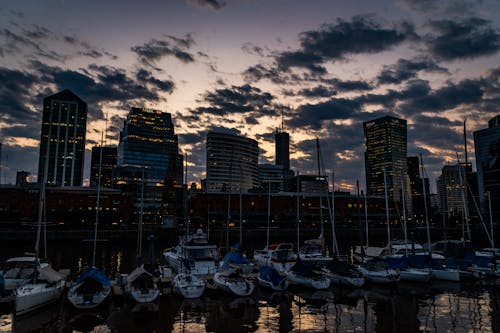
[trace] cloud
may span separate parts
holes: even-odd
[[[287,127],[304,129],[319,130],[324,126],[323,122],[329,120],[344,119],[348,119],[361,110],[362,105],[358,101],[341,98],[333,98],[328,101],[316,104],[305,104],[298,107],[294,113],[294,117],[286,122]]]
[[[145,64],[158,70],[161,70],[155,66],[156,62],[165,57],[172,56],[184,63],[191,63],[195,61],[194,56],[185,50],[189,49],[194,44],[194,40],[190,34],[186,34],[185,38],[179,38],[172,36],[166,36],[166,40],[153,39],[140,46],[135,46],[131,47],[131,50],[138,55],[140,61]]]
[[[187,3],[204,8],[215,10],[221,10],[222,8],[226,6],[226,3],[222,1],[216,0],[186,0]]]
[[[252,55],[257,55],[261,57],[265,56],[264,55],[264,49],[261,47],[249,42],[248,42],[244,44],[243,45],[241,48],[245,53]]]
[[[155,87],[156,87],[162,91],[168,93],[172,93],[174,89],[175,86],[173,81],[169,80],[160,80],[154,77],[151,72],[148,71],[144,69],[140,69],[136,74],[136,77],[139,82],[147,83]]]
[[[425,36],[425,42],[433,56],[443,60],[452,60],[474,58],[482,56],[496,54],[500,49],[500,34],[498,30],[492,26],[490,21],[475,17],[458,20],[442,20],[430,21],[429,26],[438,33]]]
[[[384,66],[377,78],[378,84],[398,84],[404,81],[415,78],[416,78],[419,71],[442,73],[448,73],[448,70],[438,65],[431,59],[427,57],[418,58],[409,60],[405,59],[399,59],[395,65]]]
[[[304,69],[318,75],[325,74],[327,70],[321,65],[328,61],[335,61],[344,60],[349,55],[377,53],[388,50],[396,46],[409,39],[413,39],[417,38],[413,25],[406,21],[388,27],[378,22],[373,16],[354,16],[351,21],[346,21],[338,18],[336,24],[325,24],[319,30],[315,30],[303,32],[299,35],[300,49],[293,51],[286,51],[276,56],[277,67],[283,70],[288,70],[295,67]]]

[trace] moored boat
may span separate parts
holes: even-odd
[[[110,294],[110,281],[104,272],[94,267],[90,267],[82,271],[76,280],[70,288],[68,292],[68,302],[78,309],[90,309],[95,308],[102,304],[106,300],[107,300]]]
[[[327,289],[330,284],[330,280],[318,266],[312,264],[304,263],[299,257],[295,263],[290,270],[286,273],[288,281],[297,285],[303,286],[316,289]]]
[[[324,271],[325,271],[325,275],[329,278],[331,283],[356,287],[361,287],[364,285],[365,281],[364,277],[359,271],[356,265],[353,265],[343,261],[336,260],[331,263],[325,266]]]
[[[288,289],[288,281],[285,275],[278,272],[275,268],[268,266],[264,266],[260,268],[258,277],[257,278],[259,285],[269,288],[275,291],[282,291]]]
[[[143,266],[139,266],[133,271],[127,275],[125,283],[125,292],[130,298],[139,303],[147,303],[156,301],[160,295],[160,291],[154,280],[152,274],[145,270]]]
[[[202,295],[205,289],[205,282],[194,275],[189,273],[184,273],[180,272],[182,273],[177,274],[172,281],[172,284],[174,293],[178,294],[182,296],[187,299],[198,298]]]
[[[214,285],[219,289],[238,296],[249,296],[253,291],[255,286],[254,283],[240,274],[241,272],[237,269],[230,268],[222,271],[220,271],[214,274],[213,281]]]

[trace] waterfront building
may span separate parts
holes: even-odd
[[[442,173],[436,181],[436,184],[440,212],[448,215],[461,216],[464,211],[464,207],[468,207],[468,197],[465,191],[465,177],[466,173],[470,173],[472,168],[471,164],[460,163],[455,165],[447,165],[442,168]]]
[[[116,166],[117,162],[117,147],[111,146],[107,146],[103,147],[99,146],[92,147],[91,158],[90,185],[90,187],[94,187],[94,188],[98,186],[99,169],[100,155],[102,150],[101,177],[101,181],[100,186],[106,188],[111,188],[113,185],[112,176],[113,170]]]
[[[481,210],[483,214],[488,213],[488,199],[485,193],[490,192],[492,202],[500,202],[500,115],[489,120],[488,124],[488,128],[474,132],[474,137],[476,161],[477,172],[478,192]],[[493,215],[497,222],[500,218],[500,206],[496,205],[492,205]]]
[[[407,121],[390,116],[386,116],[370,121],[363,123],[366,149],[365,155],[366,185],[368,195],[373,195],[384,196],[384,181],[383,170],[386,170],[387,189],[390,200],[400,201],[401,197],[402,179],[406,179],[407,175]],[[409,212],[412,212],[410,200],[407,200],[407,207]],[[409,190],[407,186],[406,197],[410,199]]]
[[[228,133],[214,132],[207,133],[206,150],[206,191],[211,192],[239,192],[241,187],[242,192],[260,188],[259,178],[258,161],[258,156],[259,150],[257,141],[246,137]]]
[[[38,183],[43,179],[44,171],[47,159],[48,167],[46,183],[61,186],[81,186],[83,181],[83,174],[87,113],[87,104],[70,90],[67,89],[45,98],[43,102],[43,110],[38,171]]]
[[[171,197],[170,193],[175,192],[174,188],[182,187],[183,181],[183,157],[178,152],[178,139],[175,133],[170,113],[146,108],[138,108],[132,107],[125,121],[120,136],[120,141],[118,146],[117,165],[113,174],[115,186],[130,194],[134,203],[135,222],[138,222],[139,214],[142,205],[144,223],[162,223],[165,216],[170,215],[175,215],[178,208],[175,196]],[[145,197],[141,201],[142,191]]]
[[[289,146],[290,138],[289,133],[283,131],[277,128],[275,135],[275,165],[280,165],[283,167],[283,171],[287,171],[290,170],[290,157]]]
[[[269,191],[269,184],[270,186],[270,191],[274,193],[275,192],[280,192],[284,190],[284,174],[283,165],[261,164],[258,165],[259,174],[259,178],[261,190],[266,192]]]
[[[420,222],[425,222],[425,208],[427,205],[428,215],[431,211],[430,191],[429,182],[429,178],[425,177],[423,180],[426,192],[424,196],[422,181],[420,174],[419,160],[418,156],[409,156],[407,159],[407,171],[408,175],[409,187],[411,194],[411,198],[413,213],[416,219]],[[427,202],[425,205],[424,201],[424,197],[426,198]]]

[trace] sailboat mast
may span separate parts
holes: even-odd
[[[427,191],[425,185],[424,169],[424,165],[423,161],[422,154],[420,154],[421,175],[423,193],[424,205],[424,213],[426,225],[427,235],[427,239],[429,255],[431,255],[431,247],[430,228],[428,215],[427,200],[426,195]]]
[[[270,210],[271,186],[271,182],[269,179],[268,184],[268,193],[267,212],[267,222],[266,241],[266,248],[268,248],[269,244],[270,223]]]
[[[296,234],[297,242],[297,255],[299,254],[300,250],[300,202],[299,191],[300,187],[299,180],[299,173],[297,170],[296,189],[296,222],[297,236]]]
[[[496,256],[496,252],[494,238],[494,231],[492,214],[491,199],[491,193],[489,190],[487,193],[488,198],[489,210],[490,229],[491,235],[491,243],[494,259]]]
[[[322,184],[323,186],[321,175],[320,149],[319,140],[319,139],[317,136],[316,141],[317,158],[318,164],[317,162],[318,172],[319,192],[320,200],[319,204],[320,222],[320,237],[324,237],[323,213],[323,191]],[[323,248],[324,246],[324,242],[322,246]]]
[[[97,233],[99,220],[100,198],[101,178],[102,164],[103,146],[104,136],[104,132],[101,132],[101,144],[99,157],[98,178],[96,204],[96,215],[95,220],[94,237],[93,248],[92,267],[95,267],[96,248],[97,238]]]
[[[40,183],[41,183],[39,198],[38,221],[37,229],[37,233],[35,247],[35,255],[38,260],[39,254],[40,241],[41,233],[42,221],[46,207],[45,206],[45,200],[46,184],[48,176],[49,160],[50,147],[51,137],[51,131],[52,127],[51,123],[52,119],[52,108],[50,108],[48,123],[49,129],[48,131],[46,151],[44,165],[43,178]]]
[[[361,248],[363,245],[363,241],[362,228],[360,212],[360,197],[359,180],[356,180],[356,191],[357,205],[358,221],[358,225]]]
[[[139,222],[138,245],[138,249],[137,254],[138,258],[142,256],[142,246],[143,220],[144,200],[144,186],[145,168],[143,165],[142,169],[141,182],[141,204],[140,209]]]
[[[383,170],[384,184],[385,202],[386,214],[387,234],[388,241],[389,253],[392,254],[391,234],[390,229],[389,209],[388,200],[386,172],[386,168],[384,166]]]
[[[406,211],[405,192],[405,188],[404,184],[405,184],[403,175],[401,175],[401,182],[402,188],[401,186],[402,194],[403,216],[403,222],[405,246],[405,252],[407,256],[408,254],[408,246],[407,227],[407,220]]]
[[[332,172],[332,213],[331,217],[332,229],[332,251],[334,255],[338,255],[339,253],[337,242],[335,224],[335,203],[334,186],[335,182],[334,181],[334,172]]]
[[[242,238],[242,178],[243,178],[242,174],[241,161],[240,164],[240,175],[239,194],[239,242],[241,247],[243,245]]]

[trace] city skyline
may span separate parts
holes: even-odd
[[[180,149],[189,156],[189,183],[205,178],[205,140],[207,131],[222,130],[256,139],[260,143],[259,163],[274,163],[274,131],[283,124],[291,143],[290,168],[307,173],[315,173],[315,138],[320,137],[326,174],[335,169],[336,183],[344,189],[352,189],[357,179],[364,185],[363,123],[386,115],[408,120],[408,156],[422,154],[432,189],[443,165],[457,163],[457,152],[463,161],[463,121],[467,118],[469,158],[475,167],[472,132],[486,128],[488,120],[499,114],[499,87],[500,13],[497,1],[371,1],[356,2],[244,1],[190,0],[160,3],[153,1],[98,4],[92,1],[83,4],[52,1],[42,3],[5,1],[0,6],[0,76],[5,84],[0,90],[0,140],[2,144],[2,181],[14,183],[17,170],[25,170],[36,175],[43,98],[64,89],[70,89],[88,103],[87,141],[84,178],[89,179],[91,147],[100,142],[100,135],[108,115],[107,145],[117,145],[122,122],[131,106],[147,107],[171,113]]]

